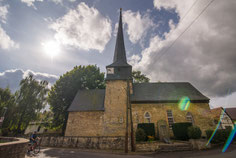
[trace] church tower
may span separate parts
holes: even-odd
[[[117,34],[115,50],[114,54],[113,63],[107,66],[106,65],[107,72],[106,81],[105,102],[104,107],[105,105],[104,122],[104,135],[107,136],[125,136],[128,111],[127,109],[128,105],[128,89],[130,83],[132,83],[132,66],[127,63],[125,48],[124,41],[122,23],[122,12],[120,9],[120,14],[118,31]]]
[[[118,31],[117,36],[115,50],[113,59],[113,63],[107,66],[106,67],[107,71],[107,75],[106,80],[130,80],[132,77],[132,66],[127,63],[125,48],[124,41],[123,33],[122,20],[122,12],[120,9],[120,15]]]

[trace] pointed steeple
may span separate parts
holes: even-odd
[[[107,71],[107,75],[106,80],[128,80],[132,79],[132,66],[127,63],[125,48],[124,41],[123,33],[122,20],[122,9],[120,9],[120,14],[119,25],[116,40],[115,53],[114,51],[113,63],[107,66],[106,65]]]
[[[120,7],[120,14],[118,30],[116,40],[115,52],[114,53],[113,61],[112,65],[117,66],[126,66],[130,64],[127,64],[126,54],[124,42],[122,20],[122,10]]]

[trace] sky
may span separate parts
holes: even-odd
[[[29,74],[33,74],[37,80],[48,80],[52,86],[59,77],[59,76],[71,70],[77,65],[83,65],[96,64],[105,73],[105,66],[112,63],[114,51],[119,14],[119,7],[123,10],[122,14],[123,18],[124,36],[127,58],[128,62],[132,65],[134,70],[139,70],[150,78],[152,82],[189,82],[205,95],[211,99],[210,104],[211,107],[236,107],[236,28],[236,0],[230,0],[120,0],[118,1],[106,0],[0,0],[0,87],[3,88],[9,86],[13,92],[18,89],[20,80]]]

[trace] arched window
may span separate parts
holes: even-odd
[[[187,121],[193,124],[194,126],[194,120],[192,115],[189,111],[186,116]]]
[[[151,121],[151,116],[149,112],[146,112],[144,116],[145,120],[145,122],[150,123]]]

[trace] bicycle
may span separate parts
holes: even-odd
[[[31,152],[33,154],[38,154],[40,151],[40,147],[41,139],[39,138],[37,138],[34,143],[29,143],[28,145],[27,154],[30,154],[31,156]]]

